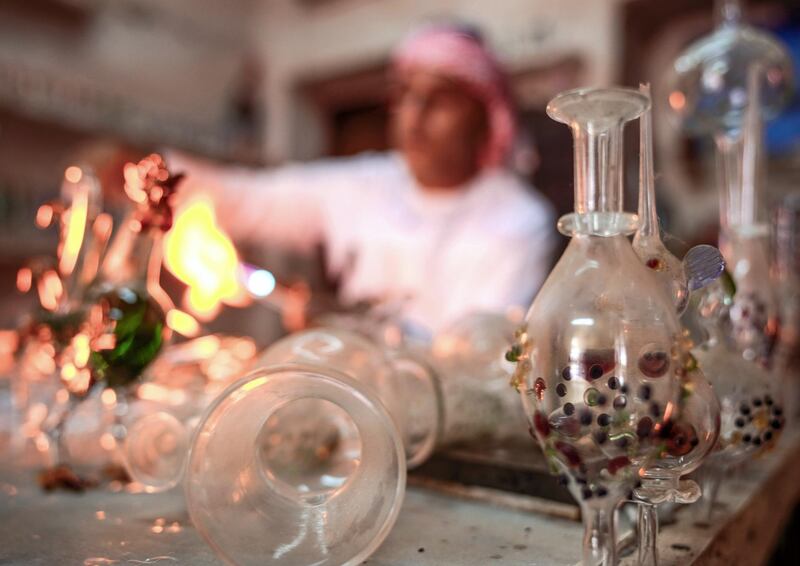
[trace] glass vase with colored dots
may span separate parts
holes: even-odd
[[[706,290],[699,304],[698,313],[708,333],[708,340],[694,349],[694,353],[715,388],[721,407],[721,429],[718,444],[703,469],[704,503],[701,513],[702,520],[708,523],[720,484],[725,472],[757,455],[776,443],[784,426],[782,385],[779,375],[768,370],[772,363],[778,336],[778,305],[770,279],[767,253],[768,229],[763,216],[761,186],[757,173],[762,133],[758,65],[753,65],[747,90],[749,104],[741,130],[733,137],[726,135],[720,158],[720,246],[724,252],[731,274]]]
[[[637,215],[624,211],[622,137],[623,125],[649,109],[649,99],[635,90],[615,88],[607,89],[582,89],[561,93],[546,108],[551,118],[571,126],[575,147],[575,212],[559,219],[558,229],[572,240],[535,299],[509,356],[518,363],[513,380],[519,391],[532,428],[554,471],[560,474],[581,507],[585,530],[582,553],[584,566],[617,564],[614,516],[617,506],[637,483],[637,469],[655,451],[678,401],[679,388],[678,375],[685,363],[680,326],[674,307],[653,273],[643,265],[627,238],[637,227]]]
[[[722,411],[720,438],[717,447],[703,467],[703,519],[709,521],[713,504],[723,473],[775,443],[784,424],[779,379],[767,370],[772,365],[779,328],[778,306],[768,264],[768,227],[764,213],[763,120],[776,116],[788,99],[792,80],[791,61],[784,46],[770,34],[743,24],[738,1],[726,0],[719,3],[719,24],[713,33],[690,45],[675,61],[674,89],[684,95],[687,104],[676,111],[686,132],[713,137],[717,152],[720,204],[720,248],[725,256],[730,274],[706,290],[699,305],[698,313],[708,332],[710,338],[693,351],[719,397]]]

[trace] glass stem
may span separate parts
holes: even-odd
[[[76,397],[70,394],[67,400],[63,405],[55,423],[47,432],[50,442],[51,449],[54,450],[52,460],[54,466],[66,465],[70,465],[70,456],[66,441],[65,429],[68,419],[72,414],[79,401]]]
[[[732,227],[741,225],[741,197],[742,175],[742,163],[744,156],[744,146],[742,137],[728,134],[718,134],[715,138],[717,150],[717,162],[720,203],[720,238],[726,237]]]
[[[657,566],[658,562],[657,544],[658,522],[657,505],[641,500],[638,503],[638,566]]]
[[[128,414],[130,402],[130,392],[125,388],[115,389],[116,399],[113,409],[113,418],[111,428],[111,432],[115,441],[116,451],[118,455],[120,454],[124,455],[124,447],[127,436],[127,430],[126,419]]]
[[[761,207],[761,192],[763,185],[763,124],[761,115],[760,92],[759,82],[762,71],[758,65],[754,65],[748,72],[748,103],[741,131],[734,133],[720,133],[715,137],[718,159],[718,170],[720,189],[720,230],[722,236],[727,236],[730,232],[743,229],[751,230],[763,223]]]
[[[616,547],[616,535],[615,520],[616,502],[603,507],[592,507],[584,506],[582,512],[584,519],[583,559],[582,566],[615,566],[618,562]]]

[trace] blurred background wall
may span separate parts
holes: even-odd
[[[712,27],[712,0],[291,0],[0,0],[0,296],[12,296],[13,273],[23,257],[53,251],[54,234],[37,231],[32,222],[37,205],[56,195],[63,167],[81,157],[97,163],[119,143],[143,149],[173,146],[217,159],[252,164],[270,164],[388,148],[386,69],[392,48],[413,27],[428,20],[464,20],[480,26],[512,74],[523,126],[538,149],[518,152],[517,167],[565,213],[572,204],[572,148],[569,130],[545,117],[546,101],[561,90],[588,85],[653,83],[656,105],[658,190],[667,229],[676,236],[676,246],[715,239],[716,205],[709,145],[682,138],[670,124],[662,84],[676,53]],[[777,195],[800,185],[800,104],[796,101],[782,120],[768,131],[771,162],[770,187]],[[762,0],[746,3],[746,19],[776,31],[792,48],[796,64],[800,57],[800,7],[789,0]],[[633,193],[636,183],[636,152],[631,151],[627,184]],[[0,317],[4,327],[15,313],[10,311]],[[629,142],[636,149],[636,131]]]

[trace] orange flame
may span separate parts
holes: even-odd
[[[164,262],[167,268],[180,280],[188,286],[184,300],[187,310],[202,320],[209,320],[216,316],[222,304],[241,305],[246,301],[246,294],[239,280],[240,268],[238,254],[230,239],[217,224],[212,204],[208,198],[200,198],[189,203],[177,214],[172,229],[166,234]]]
[[[197,320],[191,315],[178,309],[173,308],[166,314],[166,324],[171,329],[186,337],[194,337],[198,335],[201,329]]]
[[[71,274],[74,268],[83,242],[88,216],[88,204],[89,196],[86,187],[82,187],[75,192],[70,208],[64,214],[64,222],[65,226],[64,242],[59,261],[59,270],[63,275],[67,275]]]

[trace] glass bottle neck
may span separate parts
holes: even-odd
[[[620,125],[596,133],[580,125],[573,125],[574,148],[575,212],[581,214],[596,212],[621,212],[623,203],[620,142],[622,133]]]
[[[623,211],[622,134],[623,123],[621,122],[599,129],[583,124],[573,124],[574,150],[575,212],[560,218],[558,227],[561,232],[569,236],[580,235],[610,236],[633,233],[637,226],[637,216]]]
[[[624,124],[641,116],[650,106],[649,98],[637,91],[620,88],[578,89],[561,93],[548,103],[547,112],[551,118],[570,126],[573,135],[574,154],[575,212],[559,219],[558,229],[567,236],[579,235],[608,236],[634,233],[638,223],[637,215],[624,212],[623,183],[622,137]]]
[[[742,135],[735,136],[726,134],[719,134],[716,138],[719,184],[720,208],[720,228],[721,238],[728,238],[735,234],[742,236],[767,236],[768,228],[763,218],[763,208],[760,177],[760,160],[757,147],[750,147]]]

